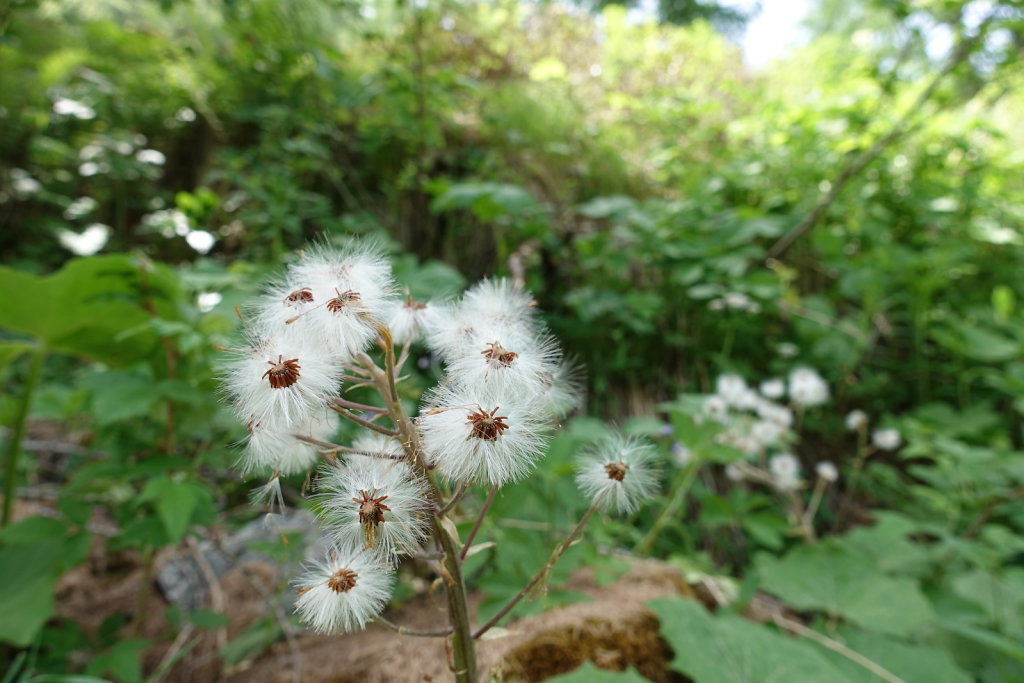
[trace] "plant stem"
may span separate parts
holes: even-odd
[[[452,632],[451,628],[439,630],[421,630],[404,627],[393,623],[382,617],[379,616],[374,620],[389,629],[397,632],[402,635],[407,635],[423,637],[444,637],[450,635]]]
[[[467,554],[472,543],[482,524],[484,518],[492,503],[500,486],[496,484],[492,486],[471,530],[468,535],[460,554],[460,560],[465,560]]]
[[[0,523],[0,527],[7,526],[11,521],[15,491],[15,486],[17,475],[17,465],[21,450],[21,444],[24,437],[33,396],[41,375],[41,371],[46,353],[45,347],[40,346],[33,352],[30,364],[29,373],[17,411],[14,424],[14,431],[7,445],[7,451],[5,455],[4,497],[2,519]]]
[[[827,480],[818,476],[810,503],[804,515],[803,524],[806,527],[811,525],[819,507],[828,484]]]
[[[400,435],[398,431],[383,427],[360,417],[343,407],[332,402],[327,405],[343,417],[351,421],[360,426],[390,437],[395,437]]]
[[[696,456],[693,461],[687,464],[680,472],[670,491],[670,500],[657,517],[649,531],[637,545],[635,549],[636,554],[645,557],[649,555],[658,536],[665,525],[675,517],[685,500],[686,495],[693,483],[700,468],[700,460]]]
[[[448,531],[445,523],[452,524],[443,516],[431,515],[431,527],[433,536],[444,555],[442,563],[442,578],[445,582],[449,619],[452,629],[453,672],[457,683],[477,683],[477,670],[474,644],[470,627],[468,601],[457,544]],[[388,372],[383,371],[364,353],[360,359],[385,403],[407,455],[407,461],[412,471],[425,482],[428,496],[434,509],[441,509],[443,505],[439,488],[427,468],[415,426],[406,413],[398,397],[394,382],[394,354],[390,334],[382,335]]]
[[[547,576],[553,566],[561,557],[582,531],[592,516],[598,509],[599,501],[595,501],[590,507],[572,531],[561,544],[557,547],[543,567],[535,574],[527,585],[487,622],[473,633],[473,638],[478,639],[500,621],[506,615],[542,580]]]

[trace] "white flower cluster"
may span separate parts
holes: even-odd
[[[774,378],[761,382],[755,389],[737,374],[725,374],[718,377],[715,384],[715,393],[704,398],[703,417],[720,423],[727,428],[717,437],[719,442],[742,451],[750,459],[768,457],[768,471],[775,486],[781,490],[792,490],[801,484],[799,463],[793,455],[783,452],[769,457],[770,453],[787,447],[793,442],[794,408],[804,408],[819,405],[827,401],[829,396],[828,384],[816,371],[806,367],[798,367],[791,372],[787,379]],[[734,481],[742,480],[742,467],[728,468],[727,475]],[[779,403],[788,396],[790,405]],[[825,474],[830,475],[832,471],[825,467]]]
[[[749,456],[763,455],[766,451],[788,442],[794,419],[792,411],[787,407],[772,400],[782,397],[785,385],[781,380],[771,380],[761,383],[758,391],[750,387],[741,376],[733,374],[724,374],[716,380],[716,392],[704,398],[703,415],[727,427],[718,437],[719,442],[736,448]]]
[[[876,449],[887,451],[894,451],[900,448],[903,442],[900,432],[894,428],[882,428],[871,431],[871,443]],[[848,430],[866,435],[869,422],[868,414],[861,410],[853,410],[845,417],[845,423]]]
[[[311,564],[295,584],[300,595],[295,606],[301,620],[322,633],[359,628],[379,614],[388,598],[397,557],[414,552],[425,540],[434,507],[419,469],[411,466],[410,457],[450,482],[501,485],[525,477],[544,451],[549,421],[578,405],[579,394],[558,347],[539,320],[531,296],[505,280],[483,281],[453,305],[399,299],[388,262],[377,247],[362,245],[338,252],[320,248],[305,255],[246,312],[246,345],[229,360],[223,386],[236,413],[249,429],[241,465],[246,472],[269,472],[272,480],[258,491],[269,499],[281,500],[279,476],[310,470],[318,456],[315,442],[328,442],[335,434],[344,402],[340,397],[341,379],[348,368],[355,368],[376,339],[407,345],[425,334],[430,348],[443,359],[447,372],[439,386],[427,394],[416,426],[422,453],[411,438],[404,441],[377,432],[355,440],[345,461],[323,467],[318,483],[319,514],[333,545],[324,558]]]

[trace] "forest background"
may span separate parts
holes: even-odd
[[[237,331],[235,312],[288,258],[317,240],[377,239],[387,246],[399,281],[414,296],[457,293],[481,277],[503,274],[526,282],[558,339],[586,371],[587,406],[564,426],[539,474],[497,503],[494,513],[536,526],[491,525],[481,611],[497,609],[587,506],[572,490],[571,454],[613,424],[656,441],[665,459],[665,494],[629,520],[604,523],[586,547],[575,547],[559,577],[584,564],[616,576],[628,547],[729,586],[735,596],[712,617],[680,599],[657,604],[674,671],[698,681],[740,680],[699,659],[710,646],[727,647],[766,679],[796,660],[806,680],[883,680],[811,638],[792,640],[781,626],[739,619],[755,594],[771,594],[798,614],[802,623],[907,681],[1024,681],[1024,306],[1024,68],[1024,5],[1018,0],[823,0],[809,3],[807,44],[758,69],[745,65],[735,41],[749,17],[727,6],[688,0],[666,0],[641,12],[614,4],[224,0],[17,1],[0,5],[0,357],[4,500],[0,547],[0,639],[9,669],[4,680],[158,680],[186,661],[192,632],[227,632],[214,659],[228,672],[299,629],[274,611],[228,631],[226,610],[167,602],[159,634],[141,629],[150,597],[89,623],[66,610],[67,577],[104,565],[141,571],[143,588],[175,550],[240,529],[259,515],[233,468],[244,431],[218,397],[218,351]],[[737,373],[753,386],[804,365],[820,371],[831,387],[829,404],[803,415],[792,448],[807,473],[830,460],[842,475],[821,497],[813,538],[792,533],[791,500],[768,487],[730,481],[723,467],[743,457],[696,417],[697,395],[712,393],[721,374]],[[852,409],[901,434],[901,449],[871,451],[843,422]],[[409,401],[437,376],[436,363],[422,350]],[[557,589],[516,615],[580,599]],[[291,504],[306,507],[301,476],[288,489]],[[697,455],[695,467],[678,457],[681,447]]]

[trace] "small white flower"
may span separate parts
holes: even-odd
[[[766,446],[776,443],[781,437],[784,431],[784,427],[777,422],[768,420],[759,420],[754,423],[751,432],[752,437],[761,445]]]
[[[399,460],[380,459],[367,456],[352,455],[345,466],[323,468],[319,485],[322,504],[321,517],[325,527],[338,545],[355,547],[364,546],[378,550],[385,557],[410,553],[421,544],[426,535],[428,505],[422,486],[414,478],[406,462]]]
[[[861,410],[853,410],[846,416],[845,420],[846,428],[851,431],[859,431],[867,424],[868,418],[867,414]]]
[[[393,569],[373,553],[349,549],[334,549],[328,552],[324,560],[311,563],[304,574],[293,584],[298,592],[295,608],[300,620],[319,633],[334,633],[364,628],[366,623],[381,613],[391,595],[393,582]]]
[[[200,312],[209,312],[221,302],[223,297],[220,293],[214,292],[203,292],[198,294],[197,299],[197,306]]]
[[[604,509],[609,509],[625,514],[633,511],[657,489],[658,473],[651,465],[656,456],[653,447],[636,438],[615,435],[603,440],[591,451],[581,456],[575,479],[583,494]]]
[[[163,165],[166,161],[165,155],[159,151],[154,149],[142,149],[137,152],[135,156],[136,160],[140,162],[159,166]]]
[[[759,388],[760,392],[765,398],[772,399],[780,399],[785,393],[785,382],[781,379],[775,378],[761,383]]]
[[[720,397],[725,403],[731,406],[738,407],[748,389],[747,385],[744,379],[738,375],[734,374],[726,374],[718,377],[716,381],[716,395]]]
[[[799,405],[809,407],[823,404],[828,401],[829,395],[828,385],[825,381],[815,370],[805,367],[800,367],[793,370],[789,376],[789,395],[792,400]]]
[[[191,230],[185,237],[187,244],[200,254],[207,254],[212,248],[216,241],[215,236],[210,232],[202,230]]]
[[[902,444],[902,439],[898,430],[894,429],[877,429],[872,434],[872,443],[878,448],[882,450],[891,451],[898,449]]]
[[[95,162],[88,161],[80,165],[78,171],[81,176],[86,177],[90,177],[101,172],[102,169],[100,165]]]
[[[247,474],[258,471],[266,471],[287,475],[309,471],[319,458],[317,447],[295,438],[296,434],[324,441],[330,440],[337,431],[340,419],[336,413],[325,409],[319,409],[309,418],[284,429],[276,428],[251,421],[248,424],[250,432],[240,466],[241,470]]]
[[[320,348],[293,337],[283,338],[252,339],[246,349],[236,353],[227,364],[225,387],[232,400],[237,414],[253,429],[258,426],[273,431],[287,431],[303,424],[322,409],[326,400],[337,395],[340,369]]]
[[[431,463],[435,465],[439,474],[448,480],[462,482],[487,482],[498,485],[521,479],[542,455],[547,441],[547,430],[539,414],[544,402],[528,396],[511,397],[467,387],[443,386],[429,397],[418,421],[423,447]]]
[[[58,233],[58,239],[65,248],[79,256],[86,256],[94,254],[100,251],[108,241],[110,233],[110,227],[99,223],[94,223],[86,228],[82,233],[76,233],[62,228]]]
[[[764,420],[776,423],[785,430],[790,428],[793,424],[794,418],[792,411],[785,407],[766,400],[759,402],[757,409],[757,413],[760,418]]]
[[[96,209],[98,205],[97,201],[90,197],[84,196],[76,199],[70,203],[63,213],[65,219],[72,220],[79,218],[86,215]]]
[[[781,453],[771,457],[769,461],[769,469],[775,480],[776,487],[782,490],[796,489],[800,481],[800,467],[799,462],[794,455],[787,453]]]
[[[10,171],[11,183],[12,187],[17,194],[22,195],[29,195],[37,193],[43,189],[42,184],[27,172],[19,168],[15,168]]]
[[[744,477],[742,470],[736,464],[727,464],[724,469],[724,473],[727,479],[733,482],[739,482],[743,481]]]
[[[95,111],[90,107],[80,102],[67,98],[59,97],[54,101],[53,108],[53,112],[59,115],[72,117],[84,120],[93,119],[96,115]]]
[[[839,477],[839,473],[836,467],[832,462],[826,461],[821,461],[816,466],[816,472],[819,477],[827,482],[832,483],[836,482]]]
[[[703,407],[703,413],[713,420],[720,422],[724,422],[727,416],[728,411],[728,407],[725,401],[719,395],[711,395],[706,398]]]

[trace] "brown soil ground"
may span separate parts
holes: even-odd
[[[268,682],[295,683],[378,683],[452,680],[444,639],[402,635],[378,626],[343,636],[321,636],[295,632],[255,657],[225,670],[218,652],[225,644],[266,613],[273,597],[267,589],[278,584],[273,566],[252,561],[227,572],[211,595],[211,608],[230,616],[230,624],[221,629],[173,632],[164,615],[167,604],[132,554],[108,555],[97,551],[91,561],[68,573],[58,584],[57,599],[60,615],[77,620],[86,632],[95,633],[105,618],[119,613],[128,619],[137,614],[146,615],[142,622],[127,625],[125,633],[149,639],[155,645],[145,654],[144,671],[155,672],[164,662],[177,661],[159,680],[170,683],[226,681],[231,683]],[[659,635],[658,619],[644,606],[652,598],[682,594],[695,596],[676,569],[655,561],[637,561],[625,575],[610,585],[599,586],[590,571],[577,572],[565,588],[585,593],[590,600],[511,623],[505,636],[480,642],[477,649],[481,675],[497,681],[539,681],[573,670],[588,659],[601,668],[621,670],[632,666],[653,681],[685,680],[665,668],[673,653]],[[439,629],[447,625],[442,597],[420,596],[389,617],[391,621],[413,629]],[[144,583],[151,587],[140,595],[139,587]]]

